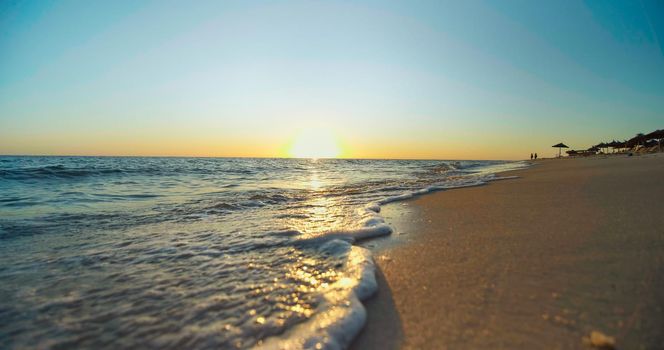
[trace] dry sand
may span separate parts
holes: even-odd
[[[374,247],[379,289],[377,295],[365,302],[368,313],[367,325],[352,345],[354,349],[434,348],[439,349],[563,349],[586,348],[581,338],[596,330],[615,337],[619,349],[664,349],[664,154],[644,156],[549,160],[538,161],[533,168],[515,173],[520,179],[498,181],[479,187],[449,190],[386,206],[382,212],[395,227],[397,244],[365,243]]]

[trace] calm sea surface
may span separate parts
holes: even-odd
[[[380,205],[436,190],[481,184],[496,178],[495,172],[526,166],[522,163],[478,161],[344,160],[84,157],[0,157],[0,345],[10,348],[236,348],[284,345],[334,348],[346,344],[363,325],[365,314],[357,299],[369,295],[375,287],[370,252],[351,244],[358,239],[392,233],[379,215]]]

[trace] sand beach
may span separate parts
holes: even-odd
[[[664,348],[664,206],[664,155],[654,154],[633,157],[619,156],[540,160],[530,169],[500,175],[518,175],[517,179],[494,181],[484,186],[444,191],[385,206],[382,213],[396,229],[395,238],[402,243],[366,243],[373,247],[379,286],[377,294],[365,302],[369,321],[353,344],[352,349],[479,349],[590,349],[588,338],[593,330],[614,338],[616,349],[647,349]]]
[[[0,349],[321,349],[664,349],[664,8],[664,1],[205,1],[2,1],[0,12]]]

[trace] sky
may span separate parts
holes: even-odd
[[[551,157],[558,151],[550,146],[561,141],[578,150],[611,139],[623,139],[664,127],[664,2],[656,0],[632,1],[251,1],[6,1],[0,2],[0,154],[293,157],[292,148],[332,147],[306,144],[305,140],[331,137],[338,150],[336,156],[355,158],[524,159],[532,152]]]

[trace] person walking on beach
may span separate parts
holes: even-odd
[[[534,158],[536,161],[537,157],[537,153],[534,154]]]
[[[530,159],[533,160],[533,153],[530,154]]]

